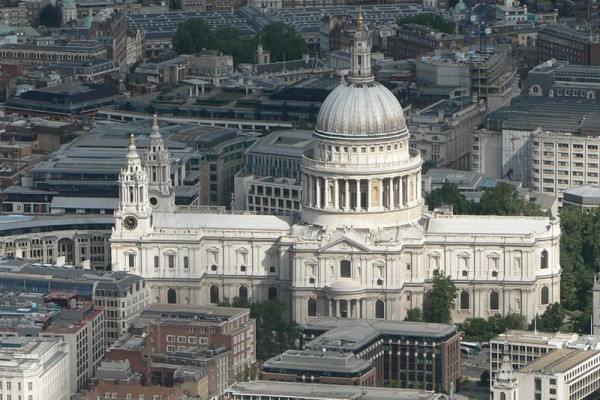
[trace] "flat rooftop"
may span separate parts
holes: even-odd
[[[249,309],[243,308],[208,306],[194,306],[167,304],[160,304],[156,303],[151,305],[141,313],[141,319],[148,319],[163,318],[170,321],[202,322],[206,321],[219,323],[224,322],[236,317],[249,313]]]
[[[307,348],[352,351],[357,350],[382,335],[393,335],[410,337],[429,338],[433,340],[444,340],[449,336],[457,335],[457,328],[452,325],[427,323],[386,320],[364,319],[359,320],[355,319],[327,317],[321,317],[304,325],[303,331],[327,331],[308,343]]]
[[[332,351],[328,351],[305,349],[307,350],[289,350],[266,361],[261,367],[267,372],[277,372],[281,369],[287,370],[318,371],[326,371],[333,372],[362,374],[371,369],[372,363],[367,360],[356,358],[353,353]]]
[[[529,373],[536,373],[547,374],[564,373],[574,368],[583,363],[587,360],[600,354],[600,351],[594,350],[564,349],[557,349],[521,368],[518,372]]]
[[[252,396],[273,397],[300,398],[308,400],[316,400],[320,399],[335,400],[438,400],[444,399],[443,394],[426,392],[419,390],[363,387],[342,385],[312,384],[268,381],[253,381],[251,382],[238,382],[226,389],[226,391],[231,397]]]

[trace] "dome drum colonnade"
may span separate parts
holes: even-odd
[[[421,159],[418,151],[409,148],[409,134],[401,105],[396,98],[387,88],[375,81],[371,69],[368,35],[360,18],[352,49],[351,68],[347,79],[327,97],[320,110],[314,134],[315,142],[312,152],[305,154],[301,164],[303,179],[303,222],[324,226],[338,226],[343,218],[344,224],[358,228],[371,228],[412,222],[420,218],[421,196]]]

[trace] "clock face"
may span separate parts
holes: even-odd
[[[130,216],[125,217],[124,222],[124,227],[127,229],[132,230],[136,228],[138,223],[136,218],[135,217],[130,215]]]

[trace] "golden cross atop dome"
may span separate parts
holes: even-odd
[[[154,126],[158,126],[158,118],[157,114],[154,114],[153,117],[153,124]]]
[[[135,134],[131,133],[130,138],[130,146],[135,146]]]
[[[362,7],[363,6],[359,5],[357,23],[357,28],[360,30],[364,29],[363,28],[363,20],[362,11]]]

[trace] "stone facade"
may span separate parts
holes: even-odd
[[[348,78],[324,101],[317,120],[313,149],[305,154],[301,163],[303,190],[301,222],[293,225],[292,218],[263,215],[202,213],[189,208],[172,212],[160,207],[171,194],[167,191],[155,191],[154,206],[148,198],[148,167],[143,166],[133,140],[120,178],[121,198],[111,242],[113,268],[145,276],[151,285],[153,301],[183,304],[213,304],[225,297],[247,297],[254,301],[276,297],[288,303],[292,320],[302,323],[319,316],[396,319],[404,318],[408,309],[422,307],[425,294],[431,288],[434,275],[440,273],[452,278],[459,290],[453,317],[459,322],[469,317],[488,317],[497,313],[520,312],[529,320],[543,312],[548,304],[559,300],[560,284],[559,242],[560,230],[559,220],[543,217],[448,216],[431,215],[424,212],[420,189],[421,159],[419,152],[409,148],[409,133],[401,106],[392,94],[372,79],[366,33],[360,20],[352,52],[352,67]],[[165,183],[169,176],[170,158],[157,154],[165,146],[156,144],[156,155],[150,151],[147,156],[159,162],[158,169],[168,169],[159,178]],[[151,136],[158,144],[158,125]]]

